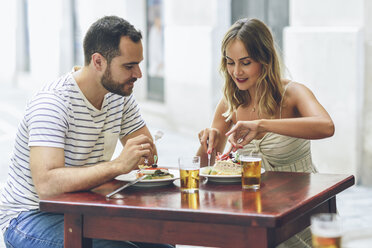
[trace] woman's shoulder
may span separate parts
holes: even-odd
[[[288,87],[287,88],[283,96],[283,100],[282,106],[293,110],[298,108],[299,106],[314,100],[315,98],[314,94],[308,87],[301,83],[292,81],[287,83],[285,87]]]
[[[298,97],[302,94],[311,92],[310,89],[303,84],[292,80],[287,79],[283,79],[282,81],[283,89],[284,87],[283,95],[284,93],[286,97]]]

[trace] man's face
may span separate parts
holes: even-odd
[[[119,46],[120,51],[120,55],[113,58],[110,64],[108,64],[105,72],[101,79],[101,83],[104,88],[110,92],[114,93],[119,95],[126,96],[130,95],[133,91],[134,83],[137,79],[142,77],[142,73],[140,69],[139,64],[143,59],[143,50],[141,42],[135,43],[131,41],[129,37],[123,36],[121,39]]]

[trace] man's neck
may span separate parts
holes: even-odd
[[[88,66],[84,66],[79,70],[74,72],[73,75],[76,81],[78,86],[86,98],[95,108],[100,110],[102,106],[103,101],[105,94],[107,94],[108,93],[106,89],[101,85],[99,76],[93,72],[92,72]]]

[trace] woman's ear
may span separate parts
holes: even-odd
[[[99,72],[104,72],[106,69],[107,64],[107,60],[99,53],[94,53],[91,58],[91,62],[94,68]]]

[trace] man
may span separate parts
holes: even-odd
[[[150,160],[156,152],[150,133],[141,116],[132,92],[136,80],[142,76],[139,64],[143,59],[142,36],[130,23],[118,17],[108,16],[97,20],[89,29],[84,39],[84,49],[85,63],[83,67],[72,72],[45,86],[28,104],[25,115],[18,130],[7,182],[1,196],[3,207],[0,217],[0,222],[7,247],[63,247],[63,215],[45,213],[38,211],[39,198],[51,195],[90,189],[112,179],[121,174],[129,172],[146,158]],[[93,240],[93,247],[171,247],[167,245],[109,241],[105,240]],[[120,155],[110,162],[118,137],[124,147]]]

